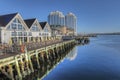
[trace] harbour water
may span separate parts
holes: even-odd
[[[120,35],[103,35],[105,36],[100,36],[93,38],[90,39],[90,43],[87,45],[79,45],[75,47],[74,48],[53,70],[47,75],[42,79],[45,80],[120,80]]]

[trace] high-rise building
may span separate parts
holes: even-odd
[[[58,11],[53,11],[55,12],[51,12],[48,16],[48,22],[50,25],[57,26],[64,26],[65,24],[65,17],[62,12]]]
[[[58,11],[53,11],[55,12],[51,12],[48,16],[48,21],[49,25],[53,28],[59,27],[63,27],[63,26],[67,27],[68,32],[71,32],[71,34],[76,35],[77,34],[76,30],[77,32],[76,28],[77,20],[76,16],[72,13],[70,13],[72,12],[68,13],[65,17],[62,12]]]
[[[72,13],[71,12],[69,13],[65,16],[65,23],[66,27],[70,28],[74,30],[74,34],[76,34],[76,26],[77,20],[76,16]]]

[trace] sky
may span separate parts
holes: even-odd
[[[120,32],[120,0],[0,0],[0,15],[11,13],[19,12],[23,18],[24,19],[32,18],[36,18],[40,21],[47,21],[47,16],[48,16],[50,12],[58,10],[59,11],[63,12],[64,16],[65,15],[69,12],[71,12],[75,14],[77,18],[77,32],[82,33],[90,33],[113,32]]]

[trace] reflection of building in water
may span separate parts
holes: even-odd
[[[67,58],[71,61],[75,59],[77,55],[77,47],[74,47],[69,53],[67,56]]]

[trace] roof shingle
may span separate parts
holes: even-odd
[[[48,22],[40,22],[40,24],[42,28],[43,30],[44,28],[47,23]]]
[[[34,19],[28,19],[24,20],[26,24],[28,27],[29,28],[31,28],[32,25],[36,19],[37,18],[32,18]]]
[[[0,26],[4,26],[5,27],[15,16],[19,13],[12,13],[12,14],[0,15]]]

